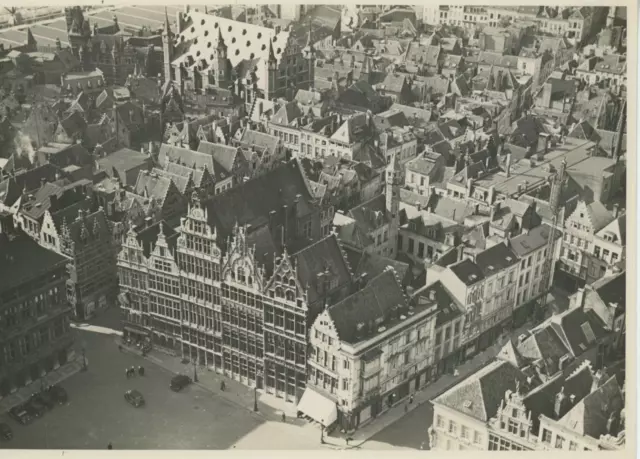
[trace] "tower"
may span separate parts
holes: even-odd
[[[308,73],[309,87],[312,91],[314,88],[314,75],[316,51],[313,45],[311,31],[311,23],[310,21],[307,42],[306,46],[303,50],[303,57],[308,60]]]
[[[230,80],[228,58],[227,51],[228,53],[228,48],[224,41],[221,31],[221,28],[218,28],[218,40],[217,45],[213,53],[214,57],[213,60],[213,64],[215,75],[215,82],[217,87],[222,88],[228,88]]]
[[[363,67],[361,72],[360,79],[363,81],[365,81],[370,84],[372,80],[373,72],[373,67],[370,56],[366,55],[363,63]]]
[[[173,46],[171,42],[172,38],[172,34],[170,28],[168,16],[166,6],[165,9],[165,20],[164,27],[162,35],[163,51],[164,71],[164,83],[171,81],[171,66]]]
[[[396,254],[399,223],[400,190],[402,183],[401,168],[397,154],[394,154],[385,171],[385,206],[389,221],[389,237],[388,256],[394,258]]]
[[[278,66],[274,51],[272,42],[270,40],[269,47],[269,56],[267,66],[267,91],[266,98],[270,100],[275,97],[277,81],[277,68]]]

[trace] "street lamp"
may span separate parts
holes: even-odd
[[[254,412],[258,412],[259,411],[258,407],[257,398],[257,391],[259,378],[263,377],[262,376],[262,372],[257,372],[256,375],[256,383],[254,387],[254,409],[253,407]]]
[[[83,364],[82,371],[86,371],[87,369],[86,351],[84,344],[82,348]]]
[[[194,382],[198,382],[197,367],[195,358],[193,361],[194,375]]]

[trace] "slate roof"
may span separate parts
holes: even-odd
[[[493,246],[476,255],[475,262],[478,267],[483,273],[485,277],[489,277],[518,263],[518,257],[504,243],[500,243]]]
[[[626,274],[624,271],[613,276],[607,276],[600,279],[591,284],[591,289],[595,290],[601,300],[607,305],[614,303],[616,304],[624,310],[626,309]]]
[[[383,193],[372,199],[353,208],[349,211],[348,215],[355,220],[358,227],[365,233],[369,233],[390,221],[386,210],[386,199]]]
[[[232,172],[234,163],[238,157],[238,148],[222,144],[218,144],[205,141],[201,141],[197,150],[198,152],[208,154],[223,168],[225,172],[230,173]],[[239,155],[239,158],[243,158],[243,155]]]
[[[484,279],[485,277],[482,270],[475,263],[469,259],[464,259],[448,267],[453,271],[453,272],[465,285],[470,286]]]
[[[586,206],[589,213],[589,216],[595,232],[599,231],[603,228],[609,223],[610,223],[613,217],[612,215],[600,201],[594,201]]]
[[[12,288],[26,283],[58,267],[66,265],[68,261],[65,257],[44,248],[20,230],[17,235],[10,237],[5,233],[0,233],[0,280],[0,293],[8,292]]]
[[[83,238],[83,231],[86,227],[90,238],[94,236],[94,229],[98,229],[100,239],[107,241],[112,239],[111,226],[103,210],[99,210],[97,211],[83,216],[71,222],[67,222],[67,226],[69,230],[69,236],[74,242],[82,244]]]
[[[286,204],[290,210],[293,206],[296,195],[300,194],[301,216],[311,213],[315,202],[308,184],[297,161],[292,160],[244,183],[232,188],[223,194],[217,195],[207,204],[210,222],[224,235],[231,234],[233,228],[236,223],[240,225],[250,224],[256,228],[268,223],[270,211],[275,210],[280,217],[282,213],[282,206]]]
[[[510,363],[498,360],[492,362],[436,398],[435,402],[465,414],[483,422],[487,422],[496,415],[507,390],[515,391],[517,381],[523,386],[527,379],[522,372]]]
[[[165,239],[170,250],[174,253],[179,233],[173,229],[163,220],[147,227],[143,227],[136,230],[136,239],[142,244],[144,257],[149,257],[155,248],[161,229],[165,237]]]
[[[267,150],[271,155],[274,155],[279,142],[279,138],[268,134],[253,130],[249,129],[245,129],[239,142],[246,144],[263,148]]]
[[[379,326],[383,324],[393,316],[394,309],[407,307],[406,300],[393,270],[389,270],[370,281],[364,288],[332,306],[328,310],[336,328],[340,340],[351,344],[355,344],[370,337],[377,332]],[[358,325],[363,323],[359,332]]]
[[[172,183],[170,178],[159,174],[146,171],[140,171],[134,189],[134,193],[140,196],[146,196],[144,197],[154,198],[161,203],[163,202]]]
[[[97,161],[100,169],[107,171],[114,169],[125,171],[131,170],[146,164],[150,164],[151,160],[148,156],[137,151],[126,148],[122,148],[102,158]]]
[[[517,345],[517,350],[521,357],[528,363],[538,362],[544,368],[547,375],[553,375],[559,370],[559,359],[568,354],[569,350],[563,342],[553,327],[549,326],[533,331],[530,335]]]
[[[599,439],[601,435],[607,434],[607,424],[609,417],[612,413],[619,415],[620,410],[624,408],[624,401],[622,393],[615,376],[612,376],[596,390],[588,394],[569,411],[558,423],[570,429],[580,435]]]
[[[572,308],[558,315],[553,316],[536,328],[542,328],[546,326],[551,326],[564,344],[574,356],[578,356],[595,345],[595,341],[590,341],[585,333],[583,325],[588,324],[596,341],[607,333],[603,326],[602,322],[597,316],[587,313],[581,308]]]
[[[314,304],[322,298],[319,287],[317,278],[317,274],[328,270],[332,279],[337,279],[338,288],[351,283],[351,274],[349,268],[341,250],[337,237],[334,235],[330,235],[296,253],[292,257],[295,261],[295,265],[297,269],[298,278],[303,288],[308,288],[307,292],[309,304]],[[343,298],[334,298],[335,302]]]
[[[370,279],[376,277],[381,274],[390,266],[394,269],[403,286],[411,280],[410,265],[402,261],[392,259],[373,253],[368,253],[363,250],[350,247],[345,245],[343,249],[355,278],[358,278],[364,274]]]
[[[551,232],[551,227],[545,224],[542,224],[510,240],[510,247],[517,256],[522,258],[528,254],[541,248],[547,245]],[[555,238],[557,239],[561,237],[561,232],[556,231]]]
[[[159,151],[158,160],[159,164],[165,167],[170,163],[176,163],[195,169],[208,168],[213,173],[215,168],[212,156],[208,154],[199,152],[182,147],[166,144],[162,144]]]

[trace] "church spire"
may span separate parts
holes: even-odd
[[[167,9],[165,6],[165,17],[163,34],[168,36],[169,35],[171,34],[170,25]]]

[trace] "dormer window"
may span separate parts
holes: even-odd
[[[246,278],[244,270],[241,266],[237,270],[237,278],[239,282],[244,283],[246,282]]]

